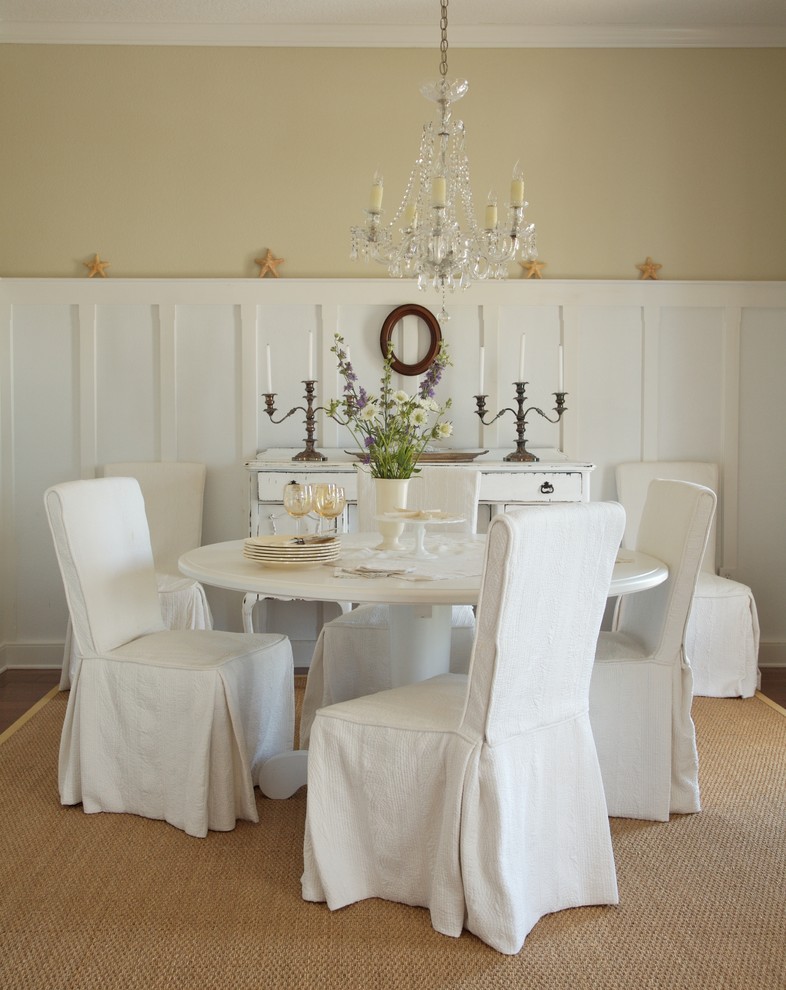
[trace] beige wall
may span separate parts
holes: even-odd
[[[431,50],[0,46],[0,276],[82,276],[82,262],[98,251],[114,277],[255,277],[254,258],[268,247],[285,260],[283,277],[355,277],[383,272],[348,261],[348,226],[360,219],[374,168],[383,168],[389,204],[401,194],[430,106],[418,93],[418,82],[435,76],[439,57]],[[470,93],[458,108],[466,123],[476,199],[481,205],[490,185],[504,195],[515,159],[521,160],[547,278],[638,278],[636,266],[648,254],[663,264],[662,277],[677,279],[786,279],[786,50],[451,50],[449,75],[469,78]]]

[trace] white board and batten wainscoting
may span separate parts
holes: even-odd
[[[345,336],[361,384],[377,391],[381,369],[380,328],[392,309],[411,302],[439,312],[438,294],[418,292],[413,283],[389,279],[0,279],[0,590],[0,668],[59,664],[66,625],[66,605],[43,510],[44,488],[62,480],[94,477],[108,461],[193,459],[207,464],[203,541],[235,540],[249,533],[252,512],[248,463],[266,448],[302,448],[305,432],[302,412],[274,425],[265,412],[268,344],[277,418],[302,403],[310,346],[319,405],[341,393],[332,346],[335,331]],[[591,499],[615,498],[614,468],[620,461],[702,459],[721,464],[720,559],[724,573],[753,587],[762,629],[761,664],[786,664],[786,387],[786,282],[542,281],[515,278],[503,283],[477,284],[447,300],[451,319],[443,329],[454,365],[446,371],[437,397],[453,397],[454,447],[506,452],[515,446],[513,415],[506,413],[490,427],[482,427],[474,410],[484,346],[483,390],[491,413],[514,405],[512,383],[518,376],[521,334],[526,334],[527,403],[551,413],[558,381],[558,347],[562,343],[567,412],[557,426],[532,413],[526,426],[529,447],[561,450],[569,461],[592,464]],[[323,614],[302,604],[286,617],[299,665],[306,663]],[[424,326],[410,316],[394,331],[398,357],[411,364],[423,345]],[[241,629],[239,595],[208,589],[217,627]],[[348,432],[317,414],[317,446],[340,450],[353,446]],[[413,389],[415,379],[401,377],[400,387]]]

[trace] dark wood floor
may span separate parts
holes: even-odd
[[[13,669],[0,673],[0,733],[9,727],[52,688],[59,684],[60,670]]]
[[[0,673],[0,733],[9,727],[52,688],[59,684],[60,670],[34,670],[16,669]],[[774,668],[762,668],[762,693],[786,709],[786,667]]]

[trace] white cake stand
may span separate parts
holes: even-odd
[[[411,553],[412,557],[422,559],[438,556],[425,548],[425,530],[427,526],[454,524],[460,523],[464,521],[463,517],[443,516],[416,518],[402,514],[387,513],[383,516],[375,517],[380,521],[399,521],[414,528],[415,544]]]

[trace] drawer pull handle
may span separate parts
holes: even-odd
[[[540,492],[544,494],[553,494],[554,490],[554,486],[550,482],[546,481],[541,484],[540,488]]]

